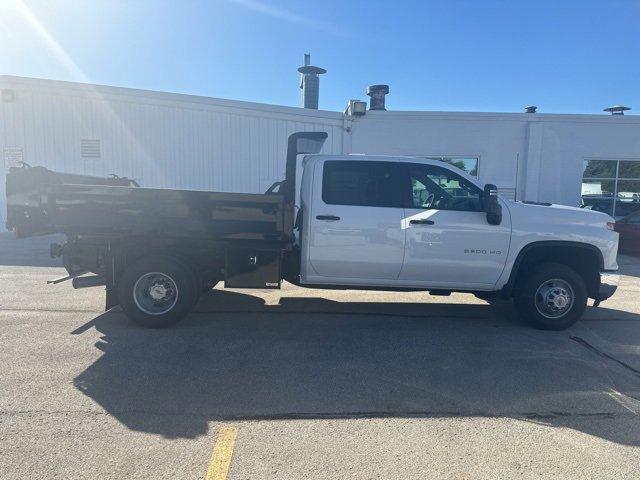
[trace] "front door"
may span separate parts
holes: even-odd
[[[404,213],[401,187],[402,169],[398,163],[384,161],[327,160],[315,164],[312,207],[305,225],[309,225],[306,249],[303,244],[303,254],[307,257],[306,269],[302,278],[308,283],[369,284],[378,285],[397,280],[403,263],[405,234],[401,226]]]
[[[489,225],[482,204],[482,190],[471,182],[447,167],[428,164],[412,164],[407,164],[405,188],[407,192],[407,205],[403,227],[406,232],[405,258],[399,279],[411,284],[445,288],[490,289],[501,275],[505,264],[509,247],[511,230],[509,213],[504,207],[502,223],[498,225]]]

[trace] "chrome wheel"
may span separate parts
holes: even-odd
[[[169,275],[159,272],[151,272],[143,275],[136,281],[133,290],[133,298],[136,305],[143,312],[150,315],[161,315],[170,311],[176,304],[178,300],[178,289],[176,283]]]
[[[543,316],[547,318],[554,319],[560,318],[569,312],[573,306],[575,299],[574,291],[569,283],[561,279],[552,279],[546,281],[539,286],[535,295],[535,303],[537,311]]]

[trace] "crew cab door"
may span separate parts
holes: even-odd
[[[503,208],[503,218],[500,225],[489,225],[482,204],[482,190],[471,182],[449,168],[423,163],[406,163],[406,172],[404,188],[406,205],[403,226],[406,233],[405,256],[399,279],[409,285],[419,285],[443,288],[490,289],[499,278],[505,265],[510,242],[511,228],[508,210]]]
[[[402,194],[402,167],[397,162],[326,159],[314,164],[313,180],[306,185],[313,187],[309,199],[303,206],[304,216],[302,281],[306,283],[322,283],[368,285],[383,285],[396,280],[402,268],[405,234],[401,226],[404,214]]]

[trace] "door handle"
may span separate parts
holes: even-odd
[[[320,220],[329,221],[336,221],[340,220],[340,217],[333,215],[318,215],[317,214],[316,219]]]
[[[410,220],[410,224],[419,225],[433,225],[435,222],[431,220],[421,219],[417,219],[413,220]]]

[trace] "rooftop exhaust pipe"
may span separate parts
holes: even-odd
[[[532,114],[537,112],[537,106],[533,105],[530,105],[525,107],[525,113],[530,113]]]
[[[304,65],[298,68],[298,71],[301,75],[300,83],[301,95],[301,103],[303,108],[314,109],[318,110],[319,98],[319,77],[318,75],[326,73],[326,70],[322,68],[310,65],[310,54],[304,54]]]
[[[389,92],[389,85],[379,84],[381,85],[372,85],[367,87],[366,93],[370,98],[370,111],[379,110],[386,111],[385,102],[385,97]]]
[[[615,105],[603,109],[603,111],[608,112],[612,115],[624,115],[625,110],[626,111],[631,110],[631,108],[629,107],[624,106],[620,105]]]

